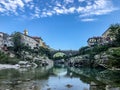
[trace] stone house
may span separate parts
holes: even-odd
[[[42,37],[33,37],[28,35],[28,31],[26,30],[24,30],[24,33],[20,33],[21,35],[21,42],[25,44],[26,45],[30,46],[32,50],[33,48],[34,50],[34,48],[42,46],[42,47],[47,48],[47,46],[43,41],[41,38]],[[0,33],[0,49],[4,47],[4,46],[8,47],[11,46],[12,48],[13,45],[12,36],[9,35],[5,33],[1,32]]]
[[[87,40],[89,46],[102,45],[103,43],[103,38],[101,37],[92,37]]]
[[[21,35],[21,42],[25,44],[26,45],[30,46],[32,48],[30,49],[34,49],[34,48],[39,46],[39,42],[38,41],[34,39],[30,36],[27,34],[27,30],[24,30],[24,33],[20,33]]]
[[[110,30],[112,30],[108,28],[101,36],[96,37],[92,37],[87,40],[89,46],[102,45],[109,44],[107,43],[112,43],[112,41],[116,38],[111,37],[110,34]]]
[[[110,30],[112,29],[107,29],[102,35],[103,38],[109,38],[109,41],[113,41],[114,39],[114,38],[110,36]]]
[[[113,42],[112,41],[110,38],[111,37],[104,37],[100,36],[98,37],[92,37],[87,40],[88,45],[90,46],[103,45]]]
[[[39,43],[39,46],[43,46],[43,41],[41,37],[33,36],[35,37],[31,37]]]
[[[13,46],[13,44],[11,36],[8,35],[8,34],[1,32],[0,33],[0,48],[4,48],[6,45],[6,47]]]
[[[38,36],[33,37],[35,36],[30,36],[28,35],[28,31],[26,30],[24,30],[24,33],[21,33],[22,38],[21,42],[22,40],[22,44],[23,43],[26,45],[30,46],[32,50],[33,49],[37,47],[41,47],[39,46],[46,48],[47,48],[47,46],[43,41],[41,37],[36,37]]]

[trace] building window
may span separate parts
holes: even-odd
[[[28,42],[26,45],[29,46]]]
[[[40,45],[36,44],[37,47]]]

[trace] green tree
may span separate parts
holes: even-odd
[[[4,53],[0,51],[0,63],[5,63],[6,60],[8,60],[8,56],[4,54]]]
[[[120,24],[114,24],[109,27],[110,31],[111,32],[107,35],[113,39],[113,44],[112,42],[113,46],[120,46]]]
[[[52,58],[51,55],[50,50],[48,48],[40,47],[39,46],[38,53],[38,54],[42,55],[46,55],[47,56],[51,59]]]
[[[83,47],[79,49],[79,54],[81,55],[86,54],[90,51],[90,47],[86,46]]]
[[[19,57],[21,57],[21,53],[23,45],[21,41],[21,34],[19,32],[15,32],[12,34],[12,38],[14,46],[14,53]]]
[[[15,58],[11,58],[8,56],[10,55],[0,51],[0,63],[3,64],[14,64],[18,63],[19,60]]]
[[[120,48],[115,48],[117,49],[112,49],[112,52],[108,53],[110,54],[109,60],[109,64],[108,62],[109,67],[116,67],[120,68]]]

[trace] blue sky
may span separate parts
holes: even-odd
[[[120,23],[120,0],[0,0],[0,32],[5,32],[9,34],[13,33],[14,31],[18,31],[23,32],[24,29],[27,29],[29,31],[29,35],[34,36],[38,36],[42,37],[45,42],[51,47],[55,49],[69,49],[73,50],[76,49],[76,50],[83,46],[87,46],[87,39],[90,37],[97,36],[101,36],[101,35],[111,24]]]

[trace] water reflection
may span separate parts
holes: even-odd
[[[12,69],[8,69],[0,70],[0,90],[120,90],[120,80],[119,75],[120,77],[120,73],[119,71],[101,70],[92,69],[86,68],[69,68],[62,66],[63,67],[58,66],[60,67],[47,67],[32,69],[27,69],[23,68],[19,70]]]
[[[81,78],[79,79],[85,83],[88,83],[90,86],[90,90],[120,90],[120,72],[118,71],[104,70],[93,69],[87,68],[79,68],[81,69],[77,68],[69,68],[69,70],[77,74],[79,74],[77,75]]]
[[[53,74],[57,76],[65,76],[67,73],[67,68],[63,67],[54,67],[53,70]]]

